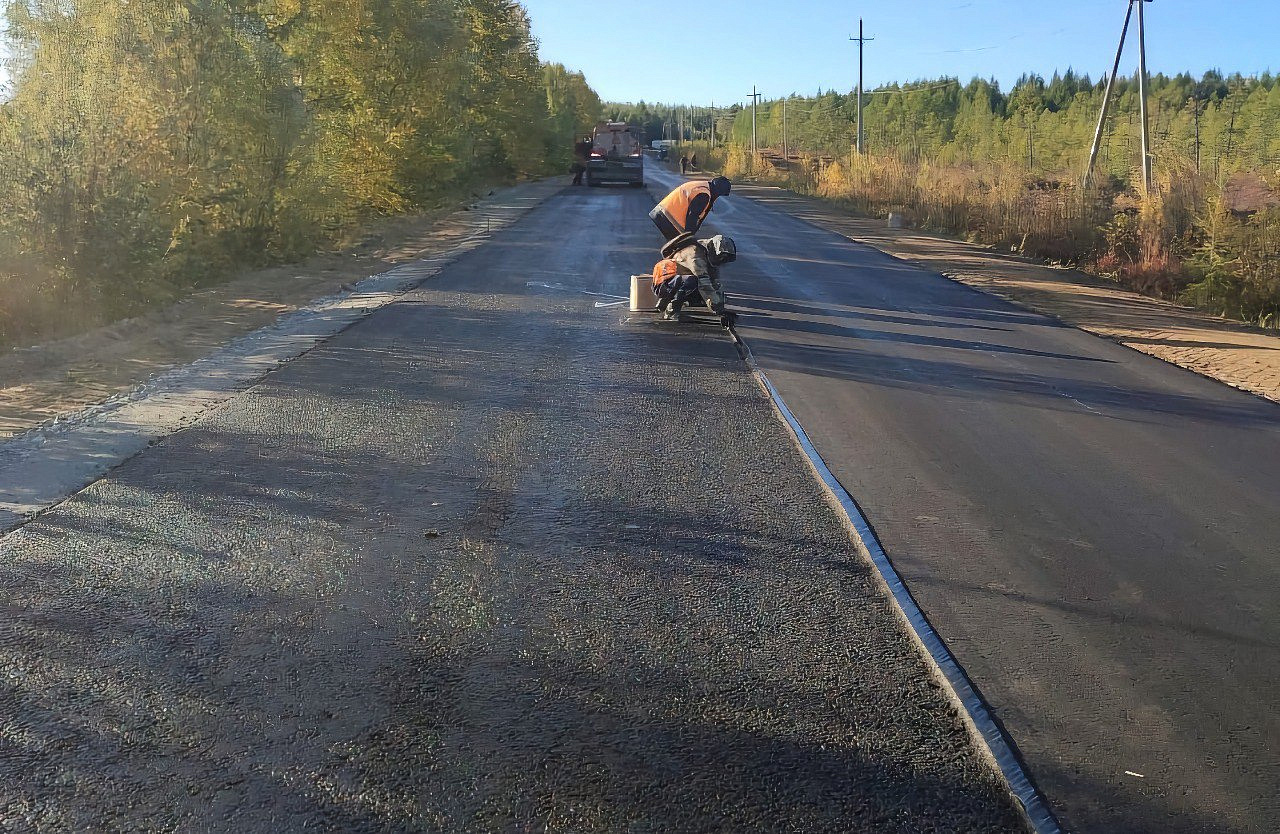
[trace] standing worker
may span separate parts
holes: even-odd
[[[695,234],[711,211],[716,199],[730,194],[731,184],[727,178],[720,176],[710,180],[693,180],[680,184],[648,214],[666,240],[670,241],[682,234]]]
[[[572,185],[577,186],[583,185],[583,176],[587,168],[589,157],[593,144],[591,137],[585,137],[580,141],[574,144],[574,160],[570,170],[574,175]]]
[[[679,161],[680,163],[682,176],[688,174],[689,164],[689,159],[687,155],[682,155]]]

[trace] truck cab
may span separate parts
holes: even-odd
[[[624,122],[602,122],[594,129],[592,147],[587,163],[586,180],[587,186],[598,186],[605,182],[622,182],[638,188],[644,185],[644,166],[641,128]]]

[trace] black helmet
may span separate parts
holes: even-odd
[[[726,177],[718,176],[709,181],[709,186],[713,197],[718,197],[730,195],[731,190],[731,182]]]
[[[710,262],[715,266],[719,266],[736,261],[736,246],[731,238],[723,235],[716,235],[710,238],[698,242],[707,251]]]

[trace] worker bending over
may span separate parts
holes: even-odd
[[[719,317],[721,324],[729,328],[736,319],[736,314],[727,310],[720,280],[720,267],[736,259],[736,248],[731,238],[720,235],[697,241],[691,233],[684,233],[669,241],[662,250],[663,259],[655,266],[653,275],[654,291],[659,300],[657,308],[665,321],[679,321],[682,306],[699,300]]]
[[[666,240],[670,241],[685,233],[696,234],[710,212],[717,198],[730,195],[731,183],[727,178],[720,176],[708,181],[694,180],[680,184],[652,210],[649,215]]]

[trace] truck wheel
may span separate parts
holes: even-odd
[[[598,187],[601,183],[589,174],[588,174],[586,178],[586,183],[588,187]]]

